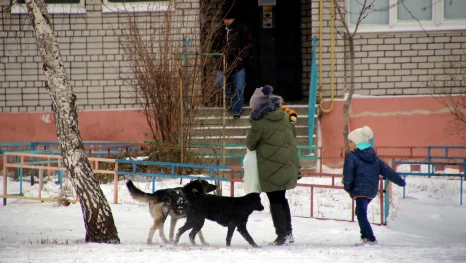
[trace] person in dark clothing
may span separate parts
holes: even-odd
[[[298,179],[299,169],[299,160],[297,147],[295,139],[296,133],[294,124],[290,121],[290,117],[289,113],[281,108],[282,100],[280,97],[272,95],[273,88],[267,85],[256,89],[250,100],[250,105],[252,109],[250,116],[251,128],[247,135],[246,144],[247,148],[252,151],[256,150],[259,176],[259,180],[261,191],[265,192],[269,199],[272,219],[277,237],[270,245],[281,245],[294,242],[292,230],[290,206],[286,197],[286,191],[295,188]]]
[[[221,26],[216,33],[213,43],[213,51],[223,53],[226,57],[226,61],[225,76],[223,70],[223,63],[219,63],[220,65],[219,69],[217,72],[216,87],[222,88],[223,84],[223,79],[226,78],[227,87],[226,88],[226,94],[232,105],[233,118],[240,118],[242,109],[244,104],[244,90],[246,83],[246,75],[244,67],[244,63],[250,56],[252,47],[251,40],[251,35],[247,27],[243,24],[236,21],[236,9],[232,8],[227,10],[227,13],[224,18],[224,26]]]
[[[353,130],[348,136],[351,151],[345,158],[343,172],[343,180],[344,188],[356,202],[356,209],[355,213],[360,227],[361,238],[361,242],[355,245],[378,245],[377,241],[367,217],[367,208],[372,199],[376,197],[378,191],[379,179],[379,175],[381,175],[390,181],[400,186],[404,187],[406,183],[401,176],[379,158],[369,142],[370,139],[373,138],[373,132],[370,127],[366,126]]]

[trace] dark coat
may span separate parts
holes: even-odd
[[[373,148],[368,148],[364,150],[357,149],[349,153],[345,158],[343,171],[344,179],[343,178],[345,192],[346,190],[352,198],[359,196],[362,196],[370,198],[375,198],[377,194],[379,183],[379,175],[381,175],[390,181],[400,186],[405,186],[406,184],[399,174],[394,171],[394,170],[381,160],[377,156]]]
[[[296,134],[294,125],[290,122],[290,118],[289,114],[280,108],[280,98],[272,96],[270,99],[260,104],[252,111],[250,116],[251,124],[251,130],[248,132],[246,144],[249,150],[256,150],[259,173],[260,184],[262,192],[269,192],[292,189],[296,186],[298,177],[299,163],[298,152],[295,139]]]
[[[217,31],[213,43],[213,51],[222,53],[226,54],[227,74],[241,70],[244,66],[244,62],[249,58],[251,54],[252,46],[251,42],[252,38],[250,33],[248,29],[245,25],[234,20],[232,24],[227,27],[222,25]],[[219,61],[220,69],[221,71],[223,68],[223,62]]]

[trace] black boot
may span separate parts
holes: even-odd
[[[285,218],[282,205],[280,204],[272,204],[270,207],[273,222],[277,236],[277,238],[272,242],[268,244],[270,245],[282,245],[286,243],[288,235],[287,234]]]
[[[287,199],[285,199],[285,201],[282,205],[285,221],[287,234],[289,243],[293,243],[294,242],[294,238],[292,234],[292,233],[291,214],[289,204]]]

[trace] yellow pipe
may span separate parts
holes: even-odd
[[[183,163],[184,161],[184,149],[183,126],[184,122],[183,117],[184,119],[183,112],[183,85],[182,68],[182,64],[180,59],[179,66],[179,80],[180,100],[180,155],[181,159],[180,162]]]
[[[323,0],[320,0],[319,11],[319,88],[321,91],[322,87],[322,46],[323,22],[323,14],[322,16],[323,10]]]
[[[225,157],[226,137],[226,55],[222,53],[223,63],[223,109],[223,132],[222,136],[223,141],[222,146],[222,165],[225,165]]]
[[[323,104],[322,101],[323,99],[322,84],[321,80],[322,76],[321,71],[322,73],[322,47],[321,45],[320,47],[320,58],[319,72],[320,70],[319,77],[319,83],[320,91],[319,95],[320,101],[319,106],[322,112],[327,113],[331,112],[333,110],[334,106],[334,50],[335,43],[334,34],[334,16],[335,8],[333,0],[331,0],[331,6],[330,10],[331,14],[331,47],[330,45],[331,53],[331,59],[330,57],[331,63],[330,74],[332,75],[330,76],[331,82],[331,103],[330,108],[326,109],[323,108]],[[322,34],[322,11],[320,13],[320,34]],[[322,4],[322,0],[321,0],[320,5],[320,10],[322,10]],[[322,44],[323,40],[319,41],[322,46]]]

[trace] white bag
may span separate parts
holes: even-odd
[[[245,194],[252,193],[252,192],[259,193],[261,192],[259,180],[259,177],[257,161],[256,151],[250,151],[248,148],[245,156],[243,161],[244,167],[244,178],[243,176],[244,184],[244,188]]]

